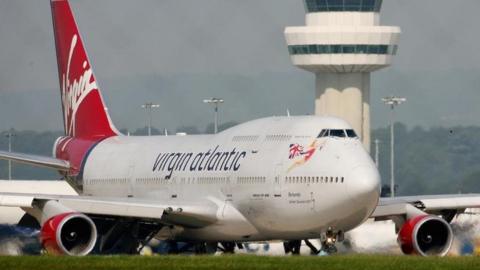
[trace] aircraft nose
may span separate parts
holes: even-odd
[[[347,182],[347,190],[351,198],[351,199],[355,200],[358,204],[367,205],[373,204],[375,208],[378,201],[380,194],[380,176],[377,168],[373,165],[362,165],[355,167],[348,175]]]

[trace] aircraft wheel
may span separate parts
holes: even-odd
[[[195,253],[196,254],[200,255],[207,254],[207,247],[205,242],[200,242],[202,243],[197,243],[194,245],[194,249]]]
[[[235,252],[236,243],[234,242],[222,242],[221,245],[224,253],[227,254],[234,254]]]
[[[290,241],[285,241],[284,244],[284,249],[286,254],[292,253],[290,254],[294,255],[299,255],[300,253],[301,244],[301,240],[294,240]]]
[[[335,245],[335,244],[324,242],[323,241],[321,251],[322,251],[328,254],[329,255],[337,253],[338,250],[337,249]]]

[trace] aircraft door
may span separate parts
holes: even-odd
[[[316,212],[315,205],[315,195],[313,189],[310,192],[310,204],[311,208],[309,209],[313,212]]]
[[[228,206],[231,205],[231,204],[233,200],[233,190],[232,186],[231,179],[230,177],[227,177],[226,180],[221,189],[221,191],[224,196],[224,202],[222,212],[222,216],[225,216],[225,212]]]
[[[275,167],[274,173],[273,190],[273,197],[276,198],[282,198],[282,180],[284,176],[283,172],[283,168],[282,163],[278,163]]]
[[[127,180],[127,197],[132,197],[134,196],[135,186],[135,179],[134,175],[135,171],[135,165],[130,165],[128,169]]]

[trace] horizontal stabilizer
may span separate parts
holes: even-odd
[[[31,165],[35,166],[44,167],[61,171],[69,171],[70,165],[68,161],[48,157],[19,153],[0,151],[0,159],[9,160],[17,162]]]

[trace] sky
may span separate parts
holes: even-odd
[[[302,0],[70,0],[91,60],[96,77],[114,123],[118,128],[133,130],[146,125],[146,113],[140,108],[141,104],[150,101],[160,104],[160,108],[154,112],[154,126],[171,129],[183,126],[195,126],[202,129],[212,121],[213,109],[201,101],[205,98],[220,97],[226,100],[220,111],[220,120],[242,122],[257,118],[285,114],[288,109],[294,115],[312,114],[314,110],[314,75],[293,66],[289,57],[283,33],[285,27],[304,25],[305,12]],[[391,67],[372,74],[372,124],[374,128],[387,126],[389,110],[380,101],[383,96],[396,95],[407,97],[408,101],[397,109],[397,119],[410,127],[457,126],[480,125],[480,63],[478,26],[480,22],[480,0],[384,0],[380,24],[401,26],[402,32],[398,52]],[[62,129],[58,81],[49,0],[0,0],[0,131],[10,128],[41,131]]]

